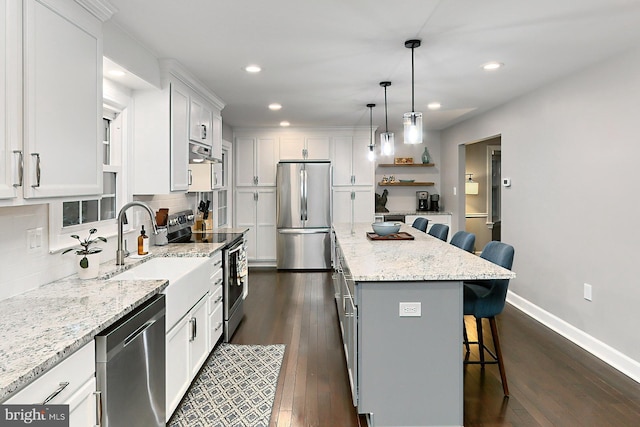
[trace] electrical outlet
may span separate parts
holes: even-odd
[[[399,302],[399,317],[421,317],[421,302]]]
[[[587,301],[592,301],[592,285],[588,284],[589,283],[584,283],[584,299],[589,300]]]
[[[27,251],[34,251],[42,246],[42,234],[43,230],[41,226],[37,228],[25,230],[27,231]]]

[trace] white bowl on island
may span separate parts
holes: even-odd
[[[380,236],[384,236],[397,233],[400,229],[402,222],[392,222],[386,221],[388,222],[376,222],[372,223],[372,227],[375,233]]]

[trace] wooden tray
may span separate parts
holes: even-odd
[[[367,232],[367,237],[372,240],[386,240],[390,241],[397,240],[415,240],[414,236],[406,232],[399,232],[395,234],[385,235],[387,236],[381,236],[373,232]]]

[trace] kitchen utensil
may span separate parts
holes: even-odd
[[[385,236],[396,233],[400,230],[401,224],[400,222],[375,222],[371,224],[375,233],[380,236]]]

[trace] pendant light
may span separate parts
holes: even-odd
[[[388,131],[387,103],[387,87],[391,85],[391,81],[384,81],[380,82],[380,86],[384,87],[385,99],[385,132],[380,133],[381,145],[380,154],[384,156],[394,155],[394,133]]]
[[[374,137],[373,126],[372,113],[372,109],[377,104],[367,104],[367,106],[370,110],[370,143],[368,147],[369,148],[368,157],[369,161],[374,161],[375,159],[375,146]]]
[[[404,130],[404,144],[420,144],[423,142],[422,119],[422,112],[415,112],[414,99],[414,49],[421,46],[421,41],[416,39],[415,39],[405,41],[405,47],[411,49],[412,55],[411,67],[412,75],[411,90],[412,88],[412,111],[404,114],[403,118]]]

